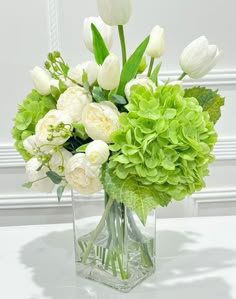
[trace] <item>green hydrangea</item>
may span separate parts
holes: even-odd
[[[118,200],[123,202],[129,207],[134,208],[133,198],[135,191],[133,181],[138,191],[140,186],[149,187],[143,190],[151,190],[154,198],[151,207],[142,211],[139,215],[142,221],[145,222],[145,218],[149,209],[159,204],[166,206],[171,199],[181,200],[187,195],[199,190],[204,186],[204,182],[203,178],[208,174],[208,164],[215,159],[211,152],[217,139],[217,135],[214,129],[213,123],[209,119],[209,112],[205,112],[194,97],[184,98],[185,91],[179,86],[167,86],[158,87],[154,93],[143,86],[136,85],[132,87],[129,103],[126,107],[129,112],[120,114],[120,120],[121,128],[112,133],[111,138],[114,144],[109,147],[114,152],[103,177],[103,181],[106,191],[112,193],[111,189],[115,190],[114,185],[124,185],[126,181],[132,180],[132,193],[126,194],[119,191]],[[145,205],[145,191],[142,193],[143,201],[139,203]],[[150,191],[148,191],[149,204],[150,202]]]
[[[25,160],[30,160],[31,156],[24,148],[23,144],[23,140],[29,136],[35,134],[35,127],[38,121],[51,109],[55,109],[56,105],[55,99],[51,95],[45,96],[40,95],[36,90],[32,90],[32,91],[26,98],[19,107],[16,115],[14,119],[14,125],[12,129],[12,135],[15,140],[15,147],[20,153]]]

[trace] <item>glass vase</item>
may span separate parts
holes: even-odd
[[[123,292],[128,292],[135,286],[152,274],[155,270],[155,260],[156,254],[155,250],[156,240],[156,214],[154,209],[148,216],[146,226],[141,223],[136,214],[122,204],[110,199],[106,194],[102,193],[87,196],[72,192],[74,223],[74,236],[75,246],[76,268],[77,274],[82,277],[94,280]]]

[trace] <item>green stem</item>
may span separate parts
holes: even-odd
[[[122,57],[123,67],[126,62],[126,46],[124,33],[124,29],[123,25],[118,25],[118,29],[120,41],[122,54]]]
[[[178,80],[178,81],[183,79],[187,74],[188,73],[183,72],[177,80]]]
[[[153,67],[155,59],[156,58],[151,57],[149,67],[147,76],[150,77],[151,75],[151,74]]]
[[[91,239],[89,240],[88,245],[85,251],[83,256],[82,261],[84,264],[86,263],[89,255],[91,251],[93,245],[96,239],[104,227],[107,216],[108,215],[111,208],[113,204],[114,200],[110,198],[108,202],[107,203],[105,210],[99,223],[96,228],[92,233]]]

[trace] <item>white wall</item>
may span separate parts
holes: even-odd
[[[47,52],[52,49],[59,48],[68,62],[72,65],[92,57],[82,43],[82,25],[84,17],[97,14],[95,0],[80,1],[76,0],[47,0],[41,1],[23,0],[19,1],[9,0],[1,3],[0,18],[1,53],[0,58],[1,105],[0,116],[0,224],[51,222],[70,221],[71,217],[70,198],[69,193],[65,198],[63,203],[58,205],[54,195],[37,194],[24,189],[20,186],[25,180],[23,162],[12,146],[13,142],[10,133],[12,122],[17,106],[29,91],[32,85],[28,72],[34,65],[43,65]],[[236,24],[235,12],[236,8],[236,0],[183,0],[179,1],[167,0],[163,1],[149,0],[144,1],[133,0],[133,15],[126,29],[129,53],[149,32],[154,25],[158,23],[166,29],[167,49],[163,62],[162,78],[175,78],[179,75],[178,58],[182,49],[193,39],[203,34],[207,36],[212,43],[217,43],[224,51],[224,55],[221,61],[213,72],[200,81],[201,84],[219,89],[226,98],[226,104],[222,112],[222,117],[217,126],[219,134],[219,141],[215,149],[217,161],[211,166],[211,174],[207,180],[207,188],[182,203],[174,203],[167,208],[159,209],[159,217],[172,217],[198,215],[221,215],[236,214],[236,122],[235,118],[236,106],[236,43],[234,35]],[[115,42],[113,51],[119,54],[119,44]],[[197,83],[187,80],[186,85]]]

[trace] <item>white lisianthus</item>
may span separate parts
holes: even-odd
[[[64,174],[64,168],[66,164],[68,161],[72,156],[71,152],[63,148],[59,149],[61,150],[52,153],[52,156],[49,162],[50,168],[54,171],[60,174]]]
[[[162,56],[164,54],[165,46],[164,33],[164,29],[162,28],[158,25],[156,25],[152,30],[150,34],[150,38],[146,51],[147,55],[153,58],[157,58]]]
[[[83,85],[83,80],[82,80],[84,70],[86,73],[88,78],[88,82],[90,86],[94,84],[96,82],[98,74],[99,68],[98,64],[94,61],[87,61],[74,67],[69,70],[68,74],[69,78],[73,79],[73,80],[82,85]]]
[[[34,155],[34,151],[37,147],[38,146],[38,142],[36,136],[37,135],[32,135],[30,136],[25,139],[24,138],[23,145],[26,151],[32,155]]]
[[[42,95],[49,95],[51,91],[50,87],[51,85],[51,78],[48,73],[41,68],[37,66],[31,71],[30,72],[31,76],[36,90]]]
[[[112,90],[118,86],[120,81],[120,65],[118,57],[114,54],[110,54],[104,61],[102,65],[99,70],[97,79],[99,86],[106,90]]]
[[[26,174],[28,178],[29,181],[31,182],[38,181],[32,184],[32,189],[40,192],[44,192],[48,193],[52,192],[52,191],[54,187],[54,183],[47,177],[46,176],[46,172],[48,172],[50,170],[44,166],[38,171],[42,163],[37,160],[37,158],[33,157],[35,158],[32,158],[28,161],[26,163]]]
[[[92,102],[92,98],[90,94],[83,88],[75,85],[69,88],[62,94],[60,96],[57,103],[57,109],[62,112],[73,120],[71,121],[76,123],[81,121],[81,118],[84,107],[88,104]]]
[[[130,96],[130,91],[132,86],[137,85],[141,85],[151,89],[153,91],[155,91],[156,87],[156,86],[152,80],[151,80],[146,76],[141,75],[140,77],[138,76],[137,78],[133,79],[126,84],[125,89],[125,94],[128,100]]]
[[[87,146],[85,153],[88,159],[91,163],[91,164],[100,165],[101,165],[107,161],[109,157],[110,152],[109,151],[109,146],[104,141],[100,140],[96,140],[92,142]]]
[[[37,139],[40,144],[49,144],[60,145],[64,143],[71,136],[67,136],[68,134],[64,136],[59,135],[63,132],[58,132],[58,137],[54,138],[51,140],[48,139],[50,126],[56,126],[62,123],[66,125],[70,124],[73,122],[70,116],[64,114],[62,111],[53,109],[48,112],[37,124],[35,130],[35,134]]]
[[[102,189],[102,185],[99,178],[99,167],[96,165],[92,165],[89,161],[85,154],[81,153],[79,153],[70,158],[66,165],[65,172],[65,176],[66,180],[70,186],[80,193],[87,194],[97,192],[101,190]]]
[[[114,26],[121,25],[125,25],[129,20],[131,15],[132,9],[131,0],[118,0],[120,1],[114,0],[97,0],[97,2],[99,13],[104,22],[109,25]]]
[[[201,36],[188,45],[183,51],[180,57],[180,65],[182,69],[190,78],[195,79],[199,79],[206,75],[217,63],[222,53],[216,45],[210,45],[206,37],[205,36]]]
[[[112,34],[112,27],[104,23],[101,17],[88,17],[90,18],[85,18],[83,28],[83,39],[85,44],[89,51],[91,51],[93,54],[93,37],[91,28],[91,24],[94,24],[98,30],[102,37],[108,50],[110,50],[112,46],[112,39],[113,41]]]
[[[85,127],[86,132],[92,139],[97,140],[101,140],[107,143],[111,142],[110,138],[110,134],[115,130],[119,128],[119,111],[113,103],[106,101],[99,103],[92,103],[86,106],[83,112],[82,118],[82,122]]]

